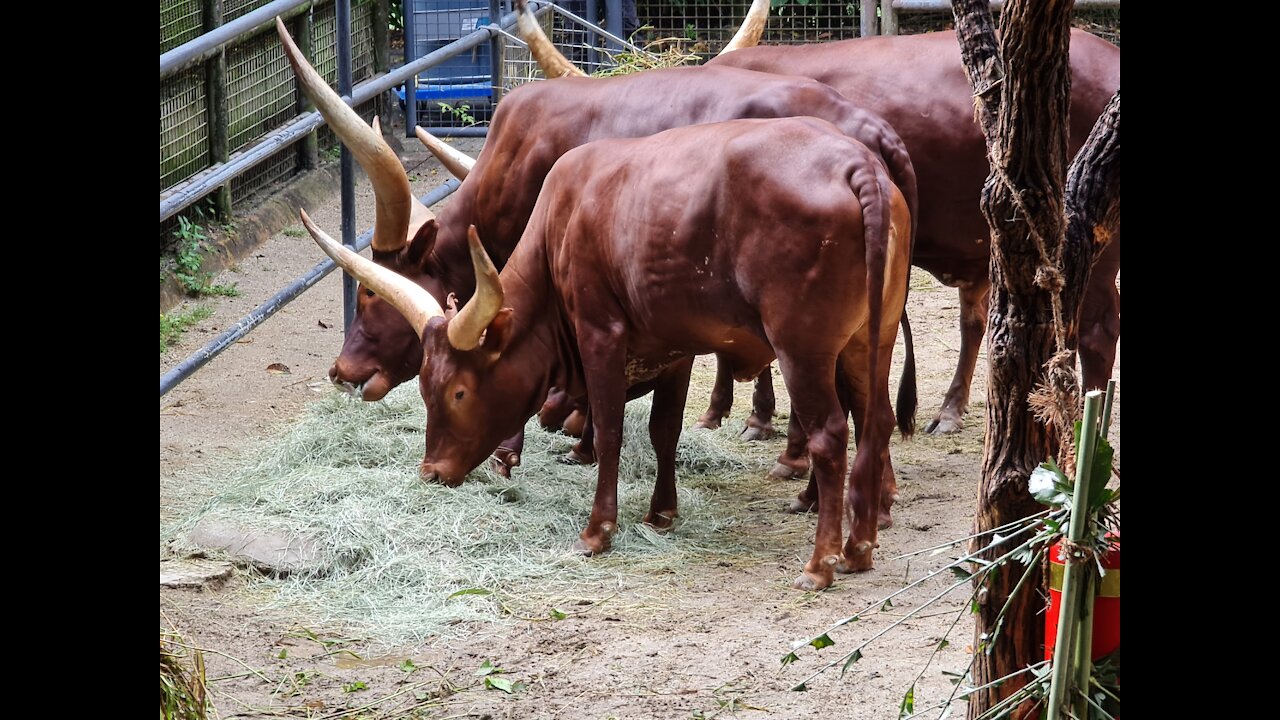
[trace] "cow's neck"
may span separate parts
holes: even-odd
[[[552,387],[563,388],[572,395],[580,394],[584,389],[575,337],[551,278],[544,247],[539,243],[532,243],[527,246],[521,245],[501,275],[505,296],[504,304],[514,310],[512,337],[500,361],[511,379],[511,387],[522,406],[525,421],[538,411]]]

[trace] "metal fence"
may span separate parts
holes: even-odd
[[[297,141],[322,123],[317,113],[304,113],[286,61],[268,26],[215,53],[208,48],[191,50],[187,60],[167,65],[166,47],[178,56],[189,50],[174,38],[196,47],[209,42],[208,35],[192,34],[193,5],[219,10],[222,17],[241,16],[272,3],[259,0],[217,0],[184,0],[161,5],[162,48],[161,73],[161,230],[177,210],[221,184],[238,195],[251,193],[292,173],[305,162],[305,144]],[[796,3],[796,13],[774,12],[762,42],[771,43],[824,41],[877,32],[902,33],[950,26],[949,2],[942,0],[881,0],[875,23],[861,28],[860,10],[874,3],[823,4],[810,1],[814,8]],[[501,77],[489,79],[494,93],[543,78],[521,41],[512,35],[514,16],[504,13],[501,24],[485,25],[417,59],[410,48],[403,66],[352,89],[358,112],[368,121],[380,94],[487,42],[500,56]],[[561,51],[589,72],[613,63],[607,47],[635,50],[620,39],[560,8],[547,6],[536,4],[539,21]],[[327,259],[161,377],[161,396],[335,268]],[[669,29],[685,22],[687,51],[714,55],[733,33],[750,3],[742,0],[728,20],[691,0],[682,6],[687,15],[668,14],[654,16]],[[295,18],[292,31],[319,71],[330,81],[336,76],[334,4],[273,0],[283,7],[307,6],[311,12]],[[377,15],[382,4],[373,0],[351,0],[354,81],[372,76],[375,68],[369,41],[386,19]],[[1119,0],[1078,0],[1077,24],[1119,44]],[[185,193],[179,185],[165,190],[165,157],[169,157],[172,177],[201,166],[209,168],[188,180]],[[359,249],[368,246],[372,230],[357,239],[346,232],[348,204],[344,191],[344,243]],[[209,109],[214,102],[231,106],[236,122],[218,126],[219,117]],[[440,201],[458,186],[453,179],[422,198],[427,205]],[[243,149],[238,158],[217,157],[229,143]],[[661,31],[649,17],[650,28],[637,36]],[[909,11],[944,7],[932,14]],[[165,67],[186,68],[167,75]],[[587,0],[588,9],[604,3]],[[663,0],[673,9],[675,0]]]
[[[228,43],[221,53],[160,80],[160,190],[162,194],[181,189],[191,178],[235,155],[296,117],[301,105],[294,78],[271,23]],[[269,4],[270,0],[160,0],[161,54]],[[317,69],[332,83],[337,71],[335,2],[315,1],[288,22],[297,42],[308,49]],[[240,202],[305,168],[309,163],[299,148],[286,148],[233,180],[219,210],[226,213],[231,202]],[[352,70],[355,83],[372,77],[375,71],[374,23],[386,23],[386,17],[376,17],[378,4],[375,0],[352,0]],[[165,245],[170,227],[178,221],[176,216],[161,222],[161,245]],[[337,139],[321,130],[320,147],[333,147]],[[363,116],[372,117],[374,102],[356,108]]]

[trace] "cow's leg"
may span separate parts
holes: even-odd
[[[493,454],[492,461],[493,469],[504,477],[510,477],[512,468],[519,466],[524,442],[524,429],[511,438],[502,442]]]
[[[694,357],[690,357],[665,370],[656,379],[649,425],[650,438],[655,451],[657,462],[657,476],[649,510],[642,521],[658,529],[670,528],[677,513],[677,500],[675,478],[675,464],[677,445],[683,425],[683,415]]]
[[[878,547],[877,530],[892,525],[890,509],[896,498],[896,485],[889,456],[889,444],[894,423],[894,416],[887,387],[889,363],[892,355],[892,343],[881,343],[877,371],[879,388],[874,395],[870,394],[867,350],[852,343],[842,355],[840,366],[842,390],[848,393],[848,404],[855,420],[855,437],[856,451],[845,500],[851,520],[850,534],[837,570],[844,572],[868,570],[873,567],[873,548]]]
[[[694,425],[694,429],[715,429],[720,427],[722,420],[729,415],[733,401],[734,379],[730,363],[717,355],[717,367],[716,376],[708,408]]]
[[[932,434],[939,434],[956,432],[963,428],[963,417],[967,410],[972,380],[985,331],[988,309],[990,282],[985,279],[979,282],[963,284],[959,287],[961,336],[960,355],[953,380],[944,398],[942,407],[933,420],[926,426],[925,431]]]
[[[598,324],[580,318],[576,326],[592,423],[598,475],[595,495],[588,524],[573,547],[575,551],[588,555],[601,553],[609,548],[611,537],[617,529],[617,485],[627,387],[625,379],[626,334],[619,323],[609,323],[605,308],[600,308],[598,317],[605,317],[605,322]]]
[[[792,400],[792,417],[797,419],[807,440],[807,447],[818,492],[818,518],[813,556],[792,585],[804,590],[819,590],[831,585],[835,566],[841,561],[843,487],[847,460],[848,425],[836,393],[834,359],[808,356],[782,358],[783,352],[779,356],[786,386]]]
[[[803,479],[809,471],[809,460],[806,449],[808,441],[807,436],[796,414],[792,411],[788,426],[787,446],[769,473],[771,477],[779,479]]]
[[[1079,351],[1085,390],[1105,388],[1107,382],[1112,376],[1117,344],[1120,333],[1120,295],[1115,283],[1120,267],[1119,233],[1116,234],[1093,266],[1081,309],[1079,332]]]
[[[547,398],[538,414],[540,425],[547,430],[556,430],[562,428],[565,420],[575,408],[573,401],[567,392],[562,389],[553,387],[549,392]]]
[[[563,432],[569,436],[581,438],[587,426],[587,411],[586,406],[575,408],[565,420],[563,424]]]
[[[746,427],[741,436],[741,440],[748,441],[766,440],[773,437],[776,433],[771,421],[776,407],[771,367],[766,367],[755,380],[752,402],[752,414],[747,418]]]
[[[582,413],[583,419],[583,425],[580,435],[580,439],[560,461],[567,464],[591,465],[596,462],[594,443],[594,430],[591,420],[591,415],[589,409]]]
[[[842,393],[842,401],[853,419],[856,452],[853,470],[858,471],[858,457],[871,452],[879,456],[878,469],[866,470],[880,475],[879,489],[871,501],[875,503],[877,528],[884,529],[892,526],[891,507],[898,499],[897,485],[888,448],[895,419],[888,391],[888,373],[893,353],[892,334],[882,341],[878,361],[878,394],[874,398],[869,396],[869,367],[867,350],[855,341],[842,355],[838,385]],[[852,477],[849,491],[851,499],[870,497],[865,489],[852,485]]]

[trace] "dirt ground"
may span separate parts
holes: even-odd
[[[816,709],[854,718],[895,718],[907,690],[966,600],[957,593],[872,644],[842,678],[837,668],[808,683],[808,693],[789,691],[798,681],[910,611],[951,581],[934,581],[831,635],[838,645],[820,652],[805,647],[799,661],[783,669],[779,662],[797,638],[808,637],[947,561],[950,553],[893,561],[893,556],[963,537],[970,531],[982,452],[986,367],[983,353],[973,388],[973,402],[963,430],[953,436],[895,439],[892,450],[901,493],[892,528],[881,532],[875,570],[842,577],[825,593],[801,593],[788,585],[810,554],[815,518],[783,514],[780,507],[800,489],[799,483],[763,480],[783,441],[770,440],[739,494],[725,494],[745,521],[733,531],[752,535],[761,560],[706,562],[675,578],[627,577],[629,591],[580,599],[576,610],[560,621],[511,619],[469,627],[460,640],[432,640],[415,647],[394,647],[311,617],[263,609],[265,596],[246,569],[217,590],[160,590],[161,627],[173,629],[204,650],[219,717],[516,718],[809,718]],[[298,416],[308,404],[333,391],[326,374],[343,341],[340,282],[335,272],[160,400],[160,516],[162,524],[197,501],[184,477],[271,434]],[[216,281],[239,285],[240,297],[199,300],[216,310],[160,359],[161,373],[323,258],[316,245],[296,227],[274,237]],[[921,388],[919,422],[922,427],[936,410],[954,369],[959,346],[957,293],[915,270],[908,307],[915,335]],[[972,625],[966,614],[914,689],[917,709],[946,697],[953,687],[942,671],[962,671],[971,657]],[[448,177],[414,141],[406,141],[404,161],[419,195]],[[698,364],[686,414],[691,420],[704,409],[715,366],[704,357]],[[525,684],[512,694],[490,686],[476,672],[486,660],[506,672],[491,677]],[[335,236],[340,226],[337,197],[325,206],[306,210]],[[366,183],[357,189],[360,229],[372,224],[372,195]],[[731,422],[740,424],[750,406],[750,385],[738,384]],[[641,590],[658,581],[673,589],[659,602]],[[480,141],[468,139],[457,146],[476,154]],[[1111,437],[1118,447],[1119,398]],[[287,366],[288,374],[267,371],[274,362]]]

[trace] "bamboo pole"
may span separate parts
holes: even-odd
[[[1116,386],[1116,380],[1110,379],[1107,383],[1101,434],[1105,440],[1109,434],[1114,393]]]
[[[1077,681],[1079,671],[1072,672],[1072,660],[1079,661],[1076,644],[1081,625],[1080,608],[1089,584],[1081,581],[1082,573],[1092,573],[1092,567],[1078,562],[1075,552],[1069,550],[1064,569],[1060,617],[1053,660],[1050,692],[1046,717],[1050,720],[1061,718],[1064,707],[1074,704],[1075,694],[1070,692],[1069,685]],[[1096,444],[1098,422],[1103,400],[1103,392],[1095,390],[1086,394],[1081,435],[1076,464],[1077,469],[1068,534],[1070,548],[1084,539],[1090,520],[1087,504],[1090,471]],[[1085,665],[1090,666],[1089,649],[1085,648]]]

